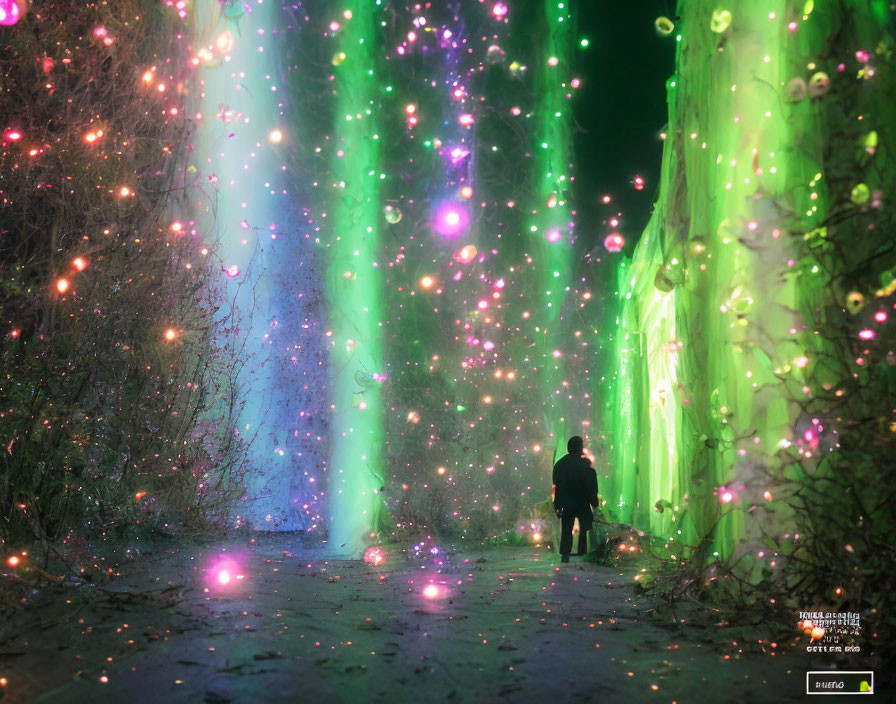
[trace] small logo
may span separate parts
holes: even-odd
[[[856,695],[869,694],[874,694],[874,673],[870,671],[844,671],[831,670],[827,671],[807,671],[806,690],[807,695],[837,695],[852,694]]]

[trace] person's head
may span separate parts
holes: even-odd
[[[582,456],[584,444],[582,438],[578,436],[573,436],[568,440],[568,444],[567,446],[569,454]]]

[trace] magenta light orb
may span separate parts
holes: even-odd
[[[386,558],[383,549],[378,546],[370,546],[365,551],[363,557],[364,561],[369,564],[378,565],[382,564]]]
[[[209,588],[215,589],[228,588],[235,580],[242,580],[243,576],[240,572],[239,564],[229,556],[220,555],[215,557],[207,572]]]
[[[0,25],[7,26],[11,26],[17,23],[21,17],[25,8],[25,2],[22,0],[0,0]]]
[[[612,233],[604,239],[604,246],[607,251],[614,253],[619,252],[623,249],[625,242],[623,236],[618,233]]]
[[[234,278],[238,277],[241,272],[240,267],[234,264],[224,269],[225,274],[230,278]]]
[[[466,209],[460,205],[455,203],[444,203],[436,211],[433,220],[433,229],[445,238],[453,238],[459,236],[468,226],[470,222],[470,216]]]

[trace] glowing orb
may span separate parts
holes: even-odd
[[[440,597],[440,591],[437,585],[431,584],[426,586],[423,590],[423,594],[425,598],[434,599]]]
[[[710,20],[710,27],[713,32],[718,33],[722,33],[726,31],[730,25],[732,18],[731,12],[726,10],[720,10],[716,9],[713,13]]]
[[[459,146],[454,148],[450,151],[450,160],[452,165],[456,165],[463,161],[471,152],[467,149]]]
[[[88,262],[82,257],[76,257],[72,262],[72,266],[79,272],[84,270],[88,266]]]
[[[498,2],[493,5],[492,12],[493,16],[497,19],[502,19],[506,16],[508,12],[508,8],[506,4],[502,2]]]
[[[846,307],[849,312],[854,315],[858,313],[865,305],[865,298],[863,294],[857,291],[851,291],[846,298]]]
[[[387,222],[391,224],[395,224],[401,221],[403,215],[401,210],[398,208],[390,205],[386,205],[384,209],[384,217]]]
[[[500,46],[493,44],[488,47],[486,57],[489,63],[495,64],[503,60],[506,54]],[[472,124],[471,120],[470,124]]]
[[[825,633],[825,628],[818,626],[814,626],[811,630],[810,634],[813,640],[819,639],[823,637]]]
[[[59,293],[64,293],[68,291],[70,287],[70,282],[64,278],[59,278],[56,283],[56,288]]]
[[[451,203],[445,203],[436,210],[433,226],[436,231],[443,236],[449,238],[457,236],[469,225],[470,219],[469,213],[463,208],[458,205]]]
[[[734,494],[730,491],[726,490],[726,491],[721,492],[719,498],[722,503],[731,503],[734,499]]]
[[[859,338],[863,340],[869,340],[874,338],[875,334],[874,330],[868,329],[864,329],[859,332]]]
[[[827,73],[823,72],[816,72],[811,78],[808,85],[810,95],[813,97],[819,97],[824,95],[828,92],[830,85],[830,79]]]
[[[275,129],[270,132],[268,138],[271,144],[276,144],[280,143],[283,139],[283,134],[281,130]]]
[[[378,565],[382,564],[385,559],[385,555],[381,547],[377,546],[370,546],[365,551],[363,557],[364,561],[369,564]]]
[[[7,565],[11,567],[17,567],[20,563],[20,558],[15,555],[11,555],[7,560]]]
[[[338,66],[342,64],[346,58],[346,54],[343,52],[341,52],[336,54],[332,57],[331,62],[333,66]]]
[[[228,30],[226,30],[220,34],[215,41],[215,45],[220,52],[224,54],[229,54],[233,49],[235,45],[235,36]]]
[[[655,27],[657,32],[662,36],[667,36],[674,31],[674,24],[668,17],[660,16],[655,21]]]
[[[164,334],[165,339],[169,341],[173,341],[176,337],[177,336],[176,331],[172,329],[168,329]]]
[[[460,193],[461,197],[468,200],[472,197],[473,193],[473,189],[469,186],[465,186],[461,188]]]
[[[870,189],[865,183],[858,183],[852,190],[850,196],[853,203],[858,204],[862,204],[868,201],[870,197]]]
[[[644,190],[644,179],[640,176],[636,176],[633,181],[633,184],[636,190]]]
[[[218,556],[208,572],[209,578],[210,586],[214,586],[223,587],[231,584],[235,580],[239,580],[243,578],[239,573],[239,568],[236,562],[232,558],[225,556]]]
[[[623,249],[625,242],[623,236],[618,233],[612,233],[604,239],[604,246],[607,251],[614,253],[619,252]]]
[[[434,282],[433,278],[429,276],[425,276],[420,279],[420,286],[425,289],[429,289],[433,286]]]
[[[21,17],[25,4],[22,0],[0,0],[0,25],[7,26],[11,26],[17,23]],[[19,6],[21,2],[22,7]]]
[[[469,264],[476,258],[478,251],[474,245],[470,244],[465,246],[454,255],[454,258],[462,264]]]
[[[127,197],[132,194],[131,193],[130,189],[126,186],[122,186],[124,187],[121,187],[119,192],[121,197]]]
[[[11,128],[7,128],[3,133],[3,139],[12,142],[20,140],[22,136],[21,132],[17,129]]]
[[[458,121],[460,125],[465,126],[471,126],[476,121],[473,115],[469,113],[464,113],[459,116]]]
[[[542,535],[538,532],[534,532],[532,535],[532,539],[536,542],[540,542],[542,538]]]
[[[561,238],[561,232],[555,228],[548,231],[545,236],[548,241],[553,243],[558,242]]]
[[[800,356],[793,360],[793,364],[798,368],[803,369],[807,367],[809,362],[808,357],[804,356]]]
[[[225,275],[230,278],[236,278],[241,272],[240,267],[234,264],[224,269]]]

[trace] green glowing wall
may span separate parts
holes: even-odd
[[[828,208],[823,120],[828,82],[842,57],[825,56],[825,47],[846,16],[869,24],[883,4],[857,0],[844,7],[777,0],[755,0],[722,4],[706,0],[679,2],[677,25],[670,39],[678,41],[676,72],[667,83],[669,112],[660,189],[654,213],[629,263],[620,270],[618,295],[621,309],[615,338],[617,377],[612,415],[615,468],[602,493],[612,514],[656,535],[656,551],[680,557],[691,552],[680,545],[704,545],[707,557],[731,558],[742,539],[753,537],[745,516],[770,504],[768,470],[799,442],[801,416],[812,393],[807,380],[822,349],[829,343],[808,324],[806,313],[827,286],[810,259],[798,253],[808,238],[823,237]],[[849,80],[867,80],[853,57]],[[787,524],[780,512],[775,520]]]
[[[366,534],[377,524],[383,474],[382,455],[384,414],[379,386],[372,376],[383,372],[382,347],[382,279],[376,267],[381,221],[379,198],[380,190],[378,112],[377,37],[374,14],[368,1],[356,0],[342,8],[353,12],[351,21],[346,22],[339,40],[339,53],[333,58],[336,91],[335,134],[340,149],[332,159],[332,191],[331,232],[326,282],[328,324],[331,332],[330,388],[332,447],[329,465],[330,546],[351,554],[363,548]]]

